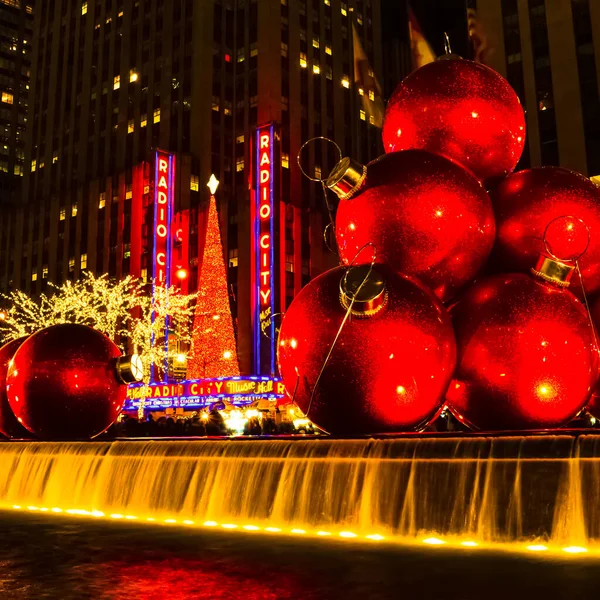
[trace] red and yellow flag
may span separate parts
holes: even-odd
[[[381,87],[375,76],[359,37],[354,22],[352,25],[354,57],[354,76],[355,84],[361,92],[363,109],[369,122],[377,127],[382,128],[384,112],[384,105],[382,97]]]
[[[431,46],[424,35],[416,17],[411,8],[409,6],[408,13],[409,18],[408,20],[410,41],[411,43],[412,65],[413,71],[427,64],[435,61],[436,56]]]

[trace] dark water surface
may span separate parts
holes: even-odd
[[[600,597],[600,562],[578,557],[562,559],[539,559],[478,550],[420,549],[367,546],[353,541],[303,540],[247,533],[189,530],[178,527],[128,524],[86,520],[75,517],[46,517],[0,512],[0,599],[104,599],[108,600],[213,598],[230,600],[283,599],[456,599],[467,600],[498,599],[507,600],[543,598],[594,599]]]

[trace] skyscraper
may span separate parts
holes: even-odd
[[[27,116],[27,107],[31,61],[31,49],[33,22],[33,1],[9,0],[0,0],[0,133],[2,138],[0,148],[0,203],[15,199],[13,194],[18,188],[23,171],[24,159],[25,131]]]
[[[506,77],[519,95],[527,114],[528,142],[520,166],[558,165],[574,169],[592,177],[600,175],[600,4],[595,0],[476,0],[473,7],[487,47],[484,60]]]
[[[367,105],[378,100],[375,82],[381,71],[379,0],[206,0],[117,0],[56,0],[43,3],[36,16],[33,50],[32,110],[27,136],[23,207],[10,225],[14,262],[4,254],[0,263],[0,289],[22,288],[34,293],[44,290],[48,282],[78,277],[83,268],[119,277],[128,273],[150,278],[152,246],[151,166],[155,147],[176,154],[175,212],[187,211],[189,286],[195,290],[209,193],[205,185],[213,172],[221,182],[217,199],[242,371],[252,364],[254,231],[252,205],[255,192],[256,127],[272,123],[276,143],[277,209],[277,245],[274,264],[278,295],[276,311],[283,311],[300,288],[312,277],[337,261],[323,243],[323,231],[328,219],[320,185],[303,178],[295,162],[302,142],[319,135],[334,139],[344,153],[366,162],[382,152],[379,128]],[[302,157],[306,171],[317,178],[324,176],[338,157],[327,145],[316,143]],[[355,65],[357,47],[363,50],[369,64]]]
[[[0,189],[0,281],[3,274],[14,269],[13,255],[16,232],[13,221],[14,217],[15,204],[20,198],[22,178],[24,171],[24,149],[30,79],[34,0],[0,0]]]

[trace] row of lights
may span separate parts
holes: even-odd
[[[126,515],[119,513],[106,514],[101,511],[96,510],[49,508],[45,507],[13,505],[13,510],[25,510],[33,512],[49,513],[76,516],[145,522],[173,525],[195,526],[214,529],[237,530],[252,532],[278,533],[285,535],[321,537],[362,540],[366,540],[378,542],[383,541],[407,543],[406,539],[399,540],[392,537],[386,537],[378,533],[360,535],[351,531],[332,532],[325,530],[309,531],[299,528],[262,527],[251,524],[241,525],[233,523],[221,523],[211,520],[200,523],[187,519],[165,518],[161,519],[152,517],[143,518],[133,515]],[[589,549],[582,546],[551,547],[541,544],[522,545],[518,544],[481,544],[472,540],[465,540],[455,543],[436,537],[427,537],[416,542],[435,547],[451,547],[474,548],[481,547],[491,549],[508,549],[512,551],[525,551],[539,553],[559,551],[571,555],[589,554]]]

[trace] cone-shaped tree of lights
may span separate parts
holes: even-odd
[[[222,246],[215,197],[211,194],[203,259],[199,276],[199,289],[195,313],[192,346],[188,362],[187,377],[193,379],[236,376],[240,374],[237,356],[237,351],[228,293],[227,275]]]

